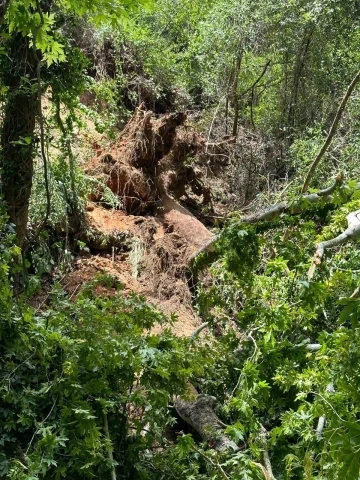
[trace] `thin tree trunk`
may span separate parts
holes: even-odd
[[[312,27],[310,31],[306,30],[304,39],[302,40],[300,48],[296,56],[296,60],[295,65],[293,79],[293,89],[292,93],[289,107],[288,120],[288,125],[294,130],[296,123],[296,111],[298,100],[300,84],[301,84],[301,76],[305,65],[305,61],[309,50],[314,29]]]
[[[0,0],[0,23],[2,23],[4,17],[10,2],[10,0]]]
[[[114,461],[113,454],[112,450],[109,448],[107,448],[107,454],[108,458],[112,464],[110,476],[111,476],[111,480],[117,480],[117,478],[115,468],[113,464]],[[109,430],[107,414],[105,412],[104,417],[104,430],[105,436],[110,443],[111,441]]]
[[[241,68],[241,65],[243,53],[241,46],[239,48],[235,63],[234,74],[234,78],[232,90],[232,99],[234,107],[234,118],[232,132],[232,136],[235,137],[237,136],[239,116],[239,108],[238,85]]]
[[[229,106],[229,102],[230,92],[233,81],[234,68],[232,67],[230,71],[226,89],[226,93],[225,110],[225,133],[227,136],[228,132],[228,120]]]

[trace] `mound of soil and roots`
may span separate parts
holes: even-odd
[[[173,328],[177,334],[189,335],[199,323],[191,304],[191,295],[188,284],[189,258],[205,244],[213,239],[213,234],[186,208],[187,202],[196,210],[210,203],[210,191],[203,181],[199,170],[193,166],[193,157],[204,149],[204,140],[187,125],[185,113],[171,113],[155,118],[152,113],[139,107],[117,140],[108,149],[98,150],[86,168],[86,173],[100,180],[99,184],[106,185],[120,199],[122,210],[111,210],[107,208],[102,187],[91,195],[87,209],[87,226],[84,234],[93,254],[88,258],[81,258],[77,263],[76,269],[67,280],[67,288],[72,295],[81,279],[91,277],[98,271],[106,271],[118,277],[126,289],[145,295],[147,299],[166,314],[177,313],[179,320]]]

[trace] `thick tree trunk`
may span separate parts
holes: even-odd
[[[1,134],[1,144],[2,150],[0,154],[1,178],[1,185],[3,197],[7,204],[10,221],[15,224],[19,243],[21,246],[25,240],[28,218],[29,202],[32,186],[34,139],[37,99],[37,94],[31,84],[31,79],[36,77],[36,62],[29,46],[29,38],[16,34],[11,41],[9,56],[12,60],[12,67],[4,77],[4,83],[9,88],[7,102],[5,106]],[[29,83],[24,83],[24,78],[29,78]]]
[[[195,401],[186,401],[181,398],[178,398],[175,403],[176,410],[181,418],[195,429],[199,433],[203,440],[208,442],[210,446],[218,450],[224,450],[230,448],[234,450],[238,450],[238,446],[230,439],[225,435],[222,423],[214,412],[213,407],[216,401],[215,397],[207,395],[198,395]]]

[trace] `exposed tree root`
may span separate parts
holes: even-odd
[[[179,203],[179,198],[188,198],[189,192],[204,198],[204,203],[209,201],[209,189],[203,184],[200,173],[188,163],[187,159],[203,148],[204,140],[185,126],[186,116],[182,113],[173,113],[154,119],[151,111],[145,111],[139,107],[115,144],[108,150],[95,156],[86,172],[102,179],[111,190],[121,198],[126,213],[139,215],[149,213],[162,217],[172,230],[186,239],[189,247],[188,256],[214,237],[201,222]],[[92,200],[101,200],[102,192],[99,192]]]

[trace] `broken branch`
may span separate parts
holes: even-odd
[[[351,239],[355,239],[360,236],[360,210],[351,213],[347,216],[348,228],[343,232],[334,238],[317,244],[315,254],[313,258],[311,266],[308,273],[308,279],[309,281],[313,278],[315,271],[317,265],[321,264],[322,259],[326,250],[340,245],[350,240]]]
[[[265,220],[270,220],[283,213],[297,214],[303,211],[302,205],[305,200],[311,203],[315,203],[324,198],[329,200],[331,199],[331,195],[343,182],[343,176],[340,172],[336,178],[334,183],[328,187],[315,193],[301,196],[299,200],[295,202],[281,202],[264,210],[264,211],[242,218],[241,222],[250,224]]]
[[[284,213],[293,214],[300,214],[303,210],[303,203],[306,202],[314,203],[318,202],[322,199],[331,200],[331,195],[343,182],[343,177],[342,173],[339,173],[336,178],[334,183],[328,187],[315,193],[301,196],[299,200],[294,202],[288,202],[284,201],[270,207],[260,212],[247,216],[246,216],[239,220],[239,225],[243,223],[251,224],[266,220],[268,221]],[[189,258],[190,264],[200,253],[213,251],[215,242],[219,239],[219,236],[215,236],[204,244],[193,254]],[[356,189],[360,188],[360,182],[356,187]]]
[[[226,436],[221,425],[222,423],[214,412],[213,407],[217,399],[213,396],[200,394],[196,397],[195,401],[186,401],[178,396],[175,402],[175,408],[180,417],[191,426],[199,433],[203,440],[207,442],[217,450],[220,451],[230,448],[236,451],[238,448],[234,442]]]
[[[266,471],[270,480],[275,480],[275,478],[272,471],[272,467],[268,451],[267,440],[268,433],[265,428],[261,424],[260,437],[260,441],[262,446],[263,460]]]

